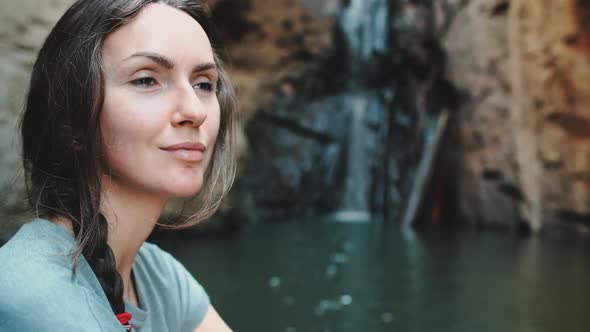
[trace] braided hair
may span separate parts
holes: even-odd
[[[102,68],[102,48],[106,36],[138,15],[143,8],[152,3],[163,3],[183,11],[195,19],[213,41],[209,13],[204,3],[198,0],[79,0],[70,7],[53,28],[43,45],[34,64],[27,98],[20,125],[22,144],[22,154],[28,198],[37,215],[49,218],[65,218],[71,221],[76,243],[72,251],[73,273],[80,255],[84,257],[94,272],[115,314],[124,313],[123,282],[117,268],[114,254],[108,243],[108,221],[99,211],[101,200],[101,175],[108,174],[109,170],[104,159],[99,121],[105,93],[105,86]],[[200,201],[200,210],[181,227],[194,224],[210,216],[219,206],[221,200],[229,191],[235,172],[234,144],[235,130],[234,112],[235,108],[234,92],[216,55],[219,75],[218,97],[221,111],[220,128],[212,159],[205,174],[205,183],[197,197]]]

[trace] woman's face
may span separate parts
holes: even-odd
[[[163,4],[152,4],[143,9],[136,18],[109,35],[105,40],[102,53],[103,57],[106,92],[100,120],[106,161],[111,170],[112,179],[117,185],[166,198],[171,197],[185,197],[197,193],[202,187],[204,174],[212,156],[219,127],[220,110],[216,94],[217,72],[209,39],[198,22],[184,12]]]

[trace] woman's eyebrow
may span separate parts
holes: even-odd
[[[144,57],[149,59],[167,69],[171,70],[175,67],[175,63],[170,59],[163,55],[157,53],[151,52],[137,52],[123,60],[126,61],[132,58],[139,57]],[[212,62],[205,62],[194,67],[192,71],[194,73],[206,71],[212,69],[216,69],[217,65]]]
[[[213,69],[217,69],[217,65],[215,63],[211,62],[207,62],[198,65],[194,67],[192,72],[195,73],[206,71]]]
[[[174,62],[170,59],[160,54],[151,52],[138,52],[133,54],[124,60],[125,61],[129,60],[136,57],[144,57],[149,59],[167,69],[170,70],[174,68]]]

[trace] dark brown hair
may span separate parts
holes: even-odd
[[[69,8],[53,28],[42,47],[33,68],[25,109],[21,121],[22,154],[28,197],[38,216],[67,218],[71,221],[77,243],[72,253],[74,263],[82,254],[95,273],[115,313],[124,312],[123,286],[121,277],[117,270],[113,252],[107,242],[108,230],[107,220],[99,211],[101,195],[101,175],[109,172],[104,162],[99,120],[105,93],[105,86],[102,68],[102,47],[106,36],[133,19],[146,6],[153,3],[163,3],[183,11],[195,19],[213,42],[208,10],[201,0],[79,0]],[[220,127],[212,159],[206,172],[204,185],[197,197],[200,201],[200,210],[181,227],[195,224],[214,213],[231,187],[235,172],[234,142],[235,132],[235,103],[234,92],[216,55],[219,75],[218,96],[221,112]]]

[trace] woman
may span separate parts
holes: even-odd
[[[184,226],[195,224],[214,213],[231,185],[236,168],[233,155],[234,119],[234,102],[232,89],[211,46],[208,14],[203,4],[195,0],[78,0],[62,17],[48,36],[34,65],[27,101],[21,124],[24,166],[29,198],[38,218],[26,224],[0,251],[0,331],[229,331],[228,327],[211,306],[207,294],[180,263],[156,246],[145,242],[169,198],[197,196],[202,207]]]

